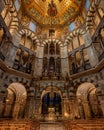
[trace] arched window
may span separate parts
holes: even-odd
[[[68,28],[69,30],[70,31],[74,30],[75,26],[74,22],[72,22],[69,26]]]
[[[36,26],[31,20],[29,27],[30,30],[34,32],[36,31]]]
[[[5,101],[5,108],[4,106],[3,110],[4,108],[3,117],[9,118],[7,117],[18,118],[23,118],[24,116],[25,105],[26,103],[27,93],[25,88],[26,87],[22,85],[22,84],[14,82],[15,83],[10,84],[7,89],[7,95]],[[19,108],[18,111],[15,111],[17,107]]]
[[[19,11],[20,7],[20,5],[19,0],[15,0],[15,3],[14,4],[17,11]]]
[[[85,9],[88,10],[90,5],[90,0],[86,0]]]

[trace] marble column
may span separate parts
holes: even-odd
[[[84,109],[85,117],[86,119],[90,119],[91,117],[91,113],[89,103],[88,101],[83,101],[83,104],[82,102]]]
[[[79,115],[81,119],[85,119],[85,117],[84,108],[82,103],[78,103],[78,105]]]
[[[70,108],[70,119],[74,119],[79,117],[78,104],[76,100],[77,99],[71,99],[69,100]]]
[[[104,97],[104,94],[101,93],[101,95],[98,95],[99,108],[100,108],[103,114],[104,117],[104,99],[103,101]]]
[[[71,115],[71,118],[73,116],[73,111],[72,111],[73,110],[73,103],[67,98],[64,99],[62,104],[63,104],[63,108],[62,109],[63,109],[63,117],[65,117],[65,118],[70,118],[70,115]],[[72,109],[71,108],[72,108]],[[72,113],[71,112],[72,112]]]
[[[101,100],[100,103],[101,109],[104,117],[104,100]]]
[[[61,103],[62,107],[62,117],[64,117],[64,100],[63,98]]]
[[[7,56],[6,54],[5,62],[8,66],[12,67],[16,56],[17,48],[11,44],[10,45],[8,49]]]
[[[44,47],[42,46],[37,46],[37,49],[35,61],[35,65],[34,69],[35,67],[34,72],[34,76],[36,77],[40,77],[42,74],[43,60],[43,55]]]
[[[3,114],[5,109],[5,105],[4,101],[6,97],[6,95],[2,96],[4,95],[0,94],[0,117],[3,117]]]
[[[7,37],[5,30],[4,29],[4,34],[3,34],[0,46],[0,52],[2,49],[3,44],[5,44]]]
[[[98,64],[98,59],[97,54],[93,45],[93,43],[91,46],[87,48],[87,51],[90,63],[92,67],[93,67]],[[82,36],[84,36],[85,45],[86,47],[90,45],[92,42],[92,40],[89,32],[88,32]]]
[[[15,103],[13,113],[12,117],[13,115],[13,119],[18,119],[18,116],[20,108],[20,101],[17,100]]]
[[[61,68],[62,76],[65,77],[68,73],[69,75],[69,64],[68,55],[67,46],[60,46],[60,50],[61,60]]]
[[[84,56],[83,51],[80,51],[81,61],[82,61],[81,66],[82,66],[82,70],[84,70]]]
[[[34,118],[34,113],[35,105],[35,101],[34,97],[27,97],[26,107],[24,108],[26,108],[25,111],[25,118]]]
[[[19,32],[18,34],[17,30],[13,31],[14,30],[10,30],[12,36],[12,40],[8,49],[8,51],[6,57],[5,62],[8,66],[12,67],[15,59],[18,47],[20,43],[20,37],[21,39]]]
[[[5,3],[4,0],[1,0],[0,3],[0,15],[1,13],[5,7]]]

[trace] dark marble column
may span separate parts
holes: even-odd
[[[92,67],[93,67],[98,64],[98,57],[94,47],[93,46],[92,44],[91,46],[92,40],[89,32],[88,31],[85,35],[84,33],[85,45],[86,47],[89,46],[87,49],[87,51],[90,63]]]
[[[35,106],[35,101],[34,97],[31,96],[27,97],[27,98],[25,110],[25,118],[34,118],[35,114],[34,116]]]

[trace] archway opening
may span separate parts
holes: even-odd
[[[26,101],[27,95],[25,87],[21,84],[19,83],[13,83],[9,85],[7,89],[7,94],[5,102],[4,115],[3,113],[4,117],[6,117],[18,118],[22,118],[24,117],[24,113]]]
[[[101,110],[98,98],[96,91],[96,87],[91,83],[90,83],[87,82],[83,83],[78,87],[77,92],[77,98],[78,102],[79,114],[81,118],[87,118],[85,119],[100,117],[102,114],[102,110]]]
[[[60,115],[62,114],[62,110],[61,99],[60,95],[58,93],[54,92],[52,96],[51,93],[52,92],[49,92],[45,94],[42,99],[42,109],[41,113],[45,115],[45,114],[49,114],[49,111],[52,110],[53,110],[53,111],[57,116],[57,114]]]

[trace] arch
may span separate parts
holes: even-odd
[[[38,37],[37,38],[36,33],[31,31],[31,30],[24,28],[22,28],[19,32],[21,38],[24,34],[25,35],[30,38],[31,38],[31,40],[36,42],[37,45],[41,45],[40,44]]]
[[[18,26],[19,24],[16,10],[14,4],[12,0],[5,0],[5,5],[9,5],[10,9],[9,7],[10,11],[10,12],[12,16],[12,21],[10,25],[10,32],[12,36],[14,32],[16,29],[18,32]]]
[[[61,75],[61,41],[57,39],[50,39],[43,41],[44,49],[44,56],[43,56],[44,58],[43,63],[47,63],[45,64],[43,64],[43,71],[42,75],[45,76],[49,76],[50,79],[54,77],[55,78],[56,78],[60,79]],[[45,60],[45,56],[47,59],[48,60]]]
[[[84,35],[88,30],[92,29],[92,28],[94,24],[93,23],[93,19],[95,16],[96,10],[96,6],[100,6],[99,5],[101,1],[102,0],[93,0],[88,11],[86,19],[86,24],[84,28],[77,28],[71,32],[70,32],[66,38],[65,43],[64,41],[64,45],[67,45],[71,40],[72,42],[73,38],[79,35]]]
[[[14,118],[22,118],[24,115],[24,108],[26,103],[27,93],[25,87],[20,83],[15,83],[17,82],[10,84],[7,89],[7,96],[5,105],[4,116],[8,117],[9,116],[13,117]],[[8,112],[7,110],[9,107],[9,113],[6,112]]]
[[[61,116],[63,111],[61,110],[63,109],[62,102],[62,96],[61,92],[57,87],[53,86],[50,86],[46,87],[45,91],[44,89],[41,95],[41,104],[40,108],[41,106],[40,111],[41,113],[39,114],[42,114],[44,119],[42,120],[58,120],[58,116],[59,117]],[[56,100],[58,100],[59,103],[58,104]]]
[[[13,91],[16,95],[17,97],[19,93],[19,95],[24,95],[22,96],[27,95],[26,92],[26,90],[24,86],[20,83],[13,83],[9,85],[8,88],[9,89]]]
[[[96,88],[92,83],[86,82],[84,83],[83,83],[78,87],[76,95],[77,95],[78,105],[80,108],[79,112],[82,119],[83,118],[87,118],[85,119],[97,117],[101,115],[102,111],[101,113],[101,108],[99,107],[98,96],[96,94]]]
[[[52,98],[51,95],[52,97],[51,92],[49,92],[45,94],[42,99],[42,109],[41,113],[44,114],[48,114],[49,112],[49,108],[54,108],[54,112],[57,113],[55,112],[59,112],[59,114],[62,114],[62,108],[61,103],[62,101],[60,100],[62,100],[59,94],[55,92],[52,94],[54,94]]]
[[[59,48],[62,44],[62,42],[58,39],[54,39],[50,40],[52,39],[46,39],[48,40],[44,40],[43,43],[44,46],[49,43],[51,44],[51,42],[52,42],[59,45]]]
[[[81,97],[87,100],[88,95],[91,90],[95,89],[95,87],[92,83],[86,82],[84,83],[83,83],[80,85],[79,86],[77,90],[77,93],[76,94],[78,98],[82,98]]]
[[[41,101],[43,97],[43,96],[48,93],[52,91],[51,90],[53,87],[53,92],[55,92],[59,94],[62,99],[62,93],[61,92],[57,87],[53,86],[49,86],[47,87],[45,88],[47,89],[44,89],[41,95]]]

